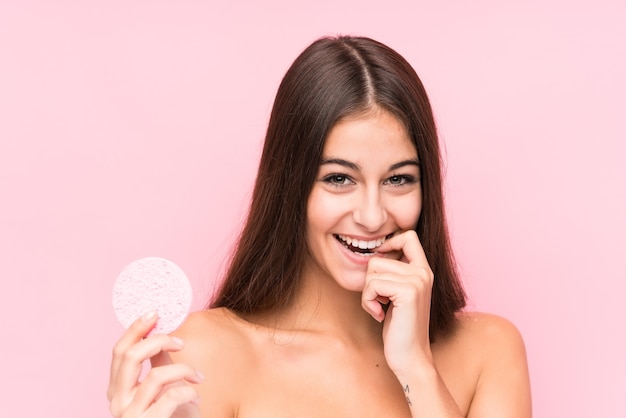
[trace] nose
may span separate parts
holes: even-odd
[[[363,191],[356,203],[353,212],[353,218],[356,223],[360,225],[369,232],[373,232],[378,230],[385,224],[388,215],[383,202],[381,195],[377,189],[368,189]]]

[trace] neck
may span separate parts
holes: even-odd
[[[302,283],[294,302],[276,316],[275,320],[280,328],[288,328],[332,335],[343,340],[359,343],[366,341],[377,341],[381,339],[381,325],[362,309],[361,302],[361,292],[349,291],[339,286],[333,278],[314,268],[306,267],[303,272]]]

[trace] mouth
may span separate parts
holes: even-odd
[[[376,249],[382,245],[385,241],[393,236],[393,233],[381,238],[374,240],[362,240],[339,234],[333,234],[334,238],[338,240],[344,247],[356,254],[363,256],[369,256],[373,255],[377,253]]]

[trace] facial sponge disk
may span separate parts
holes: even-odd
[[[166,259],[157,257],[149,257],[134,261],[124,268],[115,282],[113,290],[113,305],[115,313],[122,325],[127,328],[137,319],[146,313],[155,311],[158,315],[157,323],[150,334],[167,334],[175,330],[184,320],[188,314],[192,298],[191,286],[183,270],[174,263]]]

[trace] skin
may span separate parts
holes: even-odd
[[[307,240],[312,256],[303,268],[303,284],[292,304],[271,315],[242,318],[222,308],[193,313],[174,335],[143,338],[156,323],[156,317],[140,319],[124,334],[114,349],[109,392],[114,417],[307,417],[333,416],[338,417],[531,417],[529,381],[524,344],[515,326],[500,317],[479,313],[459,313],[454,329],[431,344],[428,336],[429,310],[433,276],[414,228],[421,209],[418,156],[402,124],[389,113],[376,109],[338,122],[325,142],[323,161],[308,201]],[[366,241],[386,240],[367,256],[355,254],[337,239],[338,235]],[[153,367],[142,384],[138,382],[142,360],[151,359]]]

